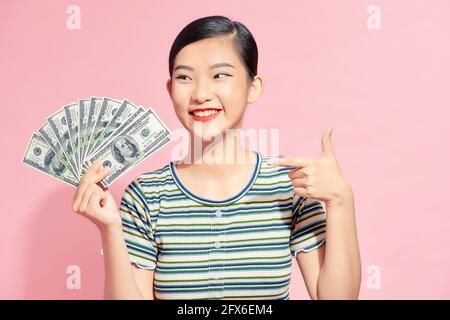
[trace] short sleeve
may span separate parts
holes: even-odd
[[[154,238],[154,234],[152,226],[151,215],[145,196],[145,194],[138,180],[137,178],[126,187],[120,205],[120,215],[122,220],[122,224],[124,239],[128,250],[129,260],[140,268],[149,269],[155,269],[157,260],[158,250],[157,245]]]
[[[299,251],[308,252],[317,248],[326,241],[326,214],[322,203],[318,200],[303,197],[295,196],[293,201],[292,212],[293,213],[291,229],[290,244],[291,254],[295,257]]]

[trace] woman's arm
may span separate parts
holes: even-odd
[[[361,280],[361,274],[360,257],[357,236],[354,209],[353,196],[350,190],[346,199],[333,205],[327,205],[327,216],[326,231],[327,237],[326,242],[316,249],[308,252],[299,252],[296,257],[297,262],[304,279],[306,287],[312,300],[321,299],[358,299]]]
[[[320,270],[317,283],[317,295],[318,299],[357,299],[359,294],[361,279],[361,268],[360,257],[355,219],[355,213],[353,195],[352,191],[348,191],[347,196],[333,206],[327,206],[327,219],[326,226],[327,242],[323,264]]]
[[[98,228],[100,232],[103,248],[105,271],[105,284],[104,299],[153,299],[153,270],[148,270],[142,271],[133,269],[128,256],[128,250],[125,243],[121,218],[113,196],[110,192],[101,188],[98,183],[109,174],[109,167],[102,168],[102,161],[99,160],[87,171],[79,183],[72,208],[74,212],[81,214],[93,222]]]
[[[130,263],[122,229],[116,228],[117,227],[101,230],[101,235],[103,250],[105,270],[105,278],[104,299],[108,300],[112,299],[127,300],[136,300],[153,299],[153,281],[145,281],[146,285],[142,280],[143,285],[151,286],[150,290],[144,290],[147,292],[152,292],[151,297],[149,294],[145,297],[139,288],[134,275],[133,267]],[[153,275],[153,270],[145,270],[147,271]]]
[[[288,157],[277,159],[268,159],[266,163],[274,165],[289,166],[297,167],[289,171],[288,175],[292,182],[295,194],[305,197],[323,201],[326,206],[326,245],[317,252],[311,252],[303,255],[299,254],[297,258],[302,270],[307,276],[307,283],[311,296],[320,299],[358,299],[361,279],[361,267],[355,220],[355,213],[353,192],[350,185],[344,177],[335,156],[331,141],[332,127],[329,127],[322,136],[322,155],[319,160],[309,157]],[[324,247],[326,252],[323,257]],[[317,290],[314,288],[317,283]]]

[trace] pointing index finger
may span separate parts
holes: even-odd
[[[307,166],[310,162],[309,158],[303,157],[284,157],[280,158],[271,158],[266,161],[270,165],[282,166],[287,167],[303,167]]]

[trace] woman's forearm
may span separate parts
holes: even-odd
[[[319,275],[318,286],[318,295],[320,299],[357,299],[359,294],[361,278],[361,273],[360,256],[357,235],[353,194],[340,204],[334,207],[327,208],[327,243],[325,257],[323,265]]]
[[[123,235],[122,229],[116,228],[101,231],[101,235],[103,250],[105,273],[104,299],[107,300],[142,300],[144,298],[137,285],[128,256],[128,253]]]

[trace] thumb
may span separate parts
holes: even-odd
[[[332,144],[331,137],[332,132],[333,128],[334,127],[330,126],[325,131],[322,137],[322,154],[325,156],[335,158],[335,156]]]

